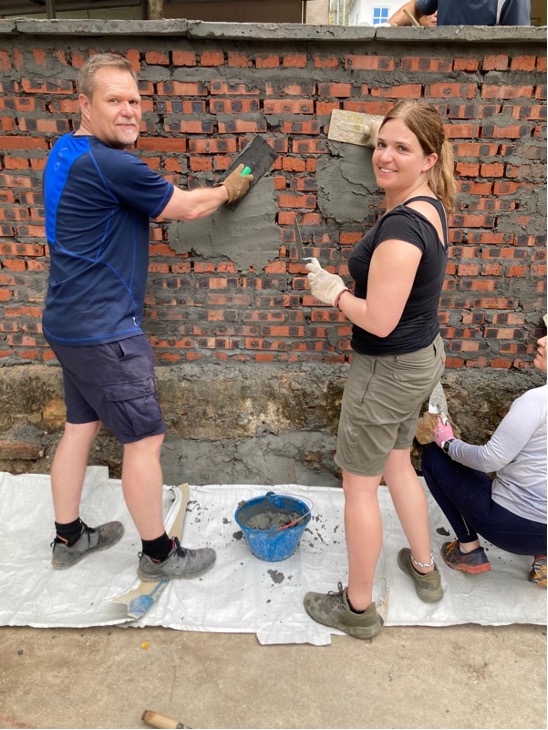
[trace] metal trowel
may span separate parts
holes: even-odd
[[[429,400],[428,408],[428,412],[439,415],[444,425],[448,422],[448,406],[444,391],[441,382],[438,382],[433,390]]]
[[[309,256],[305,256],[305,253],[302,239],[299,227],[296,219],[295,218],[294,223],[295,241],[299,257],[303,261],[307,261],[313,258]]]
[[[265,174],[279,155],[262,137],[255,137],[234,160],[222,177],[221,182],[235,169],[242,164],[250,169],[253,176],[249,189],[248,194],[257,183]],[[227,206],[230,210],[234,210],[244,198],[240,198]]]

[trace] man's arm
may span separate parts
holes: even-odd
[[[413,16],[417,21],[426,16],[432,15],[438,11],[438,0],[410,0],[396,11],[387,21],[391,25],[404,26],[408,26],[412,24],[409,15]]]
[[[500,20],[500,25],[509,26],[531,26],[531,7],[530,0],[506,0],[502,8]]]
[[[406,10],[414,17],[418,20],[425,14],[419,10],[417,6],[416,0],[410,0],[396,11],[392,16],[388,18],[388,24],[396,26],[407,26],[411,25],[411,21],[408,15],[404,11]]]
[[[197,188],[190,191],[186,191],[174,186],[173,194],[159,217],[183,220],[192,220],[208,216],[213,213],[224,204],[234,202],[246,194],[254,175],[240,175],[245,166],[241,165],[232,172],[222,183],[212,187]]]

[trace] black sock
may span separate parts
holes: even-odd
[[[159,562],[165,560],[173,548],[173,541],[169,538],[165,532],[161,536],[152,540],[142,540],[142,552],[153,560]]]
[[[55,527],[56,533],[55,542],[64,544],[71,547],[80,537],[85,526],[83,522],[78,518],[71,523],[61,523],[55,522]]]
[[[367,609],[361,610],[357,610],[352,604],[347,594],[346,599],[347,597],[347,602],[350,609],[353,613],[360,614],[364,614]]]

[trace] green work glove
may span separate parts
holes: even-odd
[[[226,186],[228,193],[227,205],[243,197],[248,191],[250,184],[253,179],[253,174],[241,175],[245,165],[241,164],[224,180],[217,184]]]
[[[340,294],[345,291],[349,291],[341,277],[335,274],[331,274],[322,268],[317,258],[312,258],[310,262],[306,264],[306,269],[310,272],[307,277],[311,285],[311,291],[314,297],[326,304],[333,306],[338,306]]]

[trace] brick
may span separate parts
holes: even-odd
[[[47,150],[48,148],[46,140],[42,139],[35,139],[25,136],[26,137],[14,136],[0,136],[0,149],[9,150],[21,150],[40,149]]]
[[[271,54],[267,55],[257,55],[255,60],[257,68],[278,68],[280,65],[280,58],[278,55]]]
[[[288,54],[283,56],[282,61],[283,67],[288,68],[306,68],[307,64],[307,58],[306,54]]]
[[[260,109],[260,103],[258,99],[250,98],[245,98],[241,99],[214,99],[209,102],[209,111],[213,114],[220,114],[224,113],[231,114],[237,114],[254,112],[258,112]]]
[[[465,98],[472,99],[476,97],[477,90],[476,85],[471,83],[467,84],[451,83],[438,83],[432,84],[428,87],[428,94],[430,97],[453,98]]]
[[[265,114],[314,114],[314,104],[313,100],[293,100],[285,99],[281,100],[271,99],[267,99],[264,103],[264,110]]]
[[[265,87],[265,93],[267,97],[273,96],[276,97],[288,96],[307,97],[313,96],[316,92],[316,86],[315,82],[296,83],[292,82],[284,82],[279,80],[272,82],[266,82]]]
[[[469,57],[471,58],[453,58],[453,70],[458,71],[463,71],[474,72],[478,70],[480,65],[479,60],[476,58]]]
[[[152,65],[162,65],[167,66],[170,62],[169,52],[151,51],[147,51],[145,54],[145,60],[147,64]]]
[[[374,97],[378,96],[383,97],[403,99],[407,98],[416,99],[422,97],[422,86],[419,84],[402,84],[404,85],[392,86],[387,88],[375,87],[371,89],[371,96]]]
[[[207,95],[208,91],[206,84],[202,82],[188,82],[172,81],[159,82],[157,90],[158,95],[165,95],[170,97],[174,95],[179,96],[203,96]]]
[[[252,60],[245,54],[234,52],[227,52],[227,65],[231,67],[247,68],[252,66],[253,64]]]
[[[201,54],[200,61],[200,65],[204,67],[213,66],[219,66],[223,65],[225,60],[223,51],[209,51]]]
[[[188,143],[188,149],[191,154],[207,154],[230,153],[235,153],[238,149],[236,139],[219,139],[214,138],[210,139],[191,139]]]
[[[191,51],[173,50],[172,53],[172,62],[174,66],[178,66],[191,67],[196,66],[197,62],[196,57],[196,53]]]
[[[427,72],[434,72],[449,73],[452,69],[452,63],[450,60],[434,57],[426,57],[422,56],[418,57],[414,56],[415,57],[403,57],[401,60],[401,70],[404,72],[416,72],[420,73]]]
[[[482,66],[482,70],[486,71],[493,70],[503,71],[508,69],[509,65],[509,56],[502,54],[492,55],[487,56],[483,59]]]
[[[211,94],[228,95],[237,95],[242,96],[259,94],[260,90],[256,87],[236,82],[212,81],[210,90]],[[207,93],[206,89],[205,93]]]
[[[249,133],[253,134],[267,131],[267,125],[265,120],[261,118],[253,120],[247,120],[237,118],[228,122],[218,121],[218,130],[220,134],[244,134]]]
[[[341,98],[350,97],[352,94],[352,85],[349,83],[318,83],[318,95],[321,97],[328,97]]]
[[[326,55],[322,54],[313,56],[313,64],[315,68],[329,68],[334,69],[338,68],[339,64],[339,60],[337,56],[331,55]]]
[[[528,56],[519,56],[513,57],[510,63],[510,69],[512,70],[531,71],[535,70],[536,64],[536,58],[533,54]]]
[[[344,62],[346,70],[369,70],[390,71],[394,71],[396,67],[394,59],[390,56],[366,55],[352,55],[346,57]]]
[[[502,86],[484,84],[482,87],[481,94],[483,98],[489,99],[493,98],[500,99],[508,99],[521,98],[530,99],[533,94],[534,88],[532,85],[522,86],[514,86],[510,85]]]
[[[483,124],[481,132],[484,137],[503,138],[512,138],[519,139],[527,133],[527,128],[523,125],[509,125],[504,127],[493,124]]]

